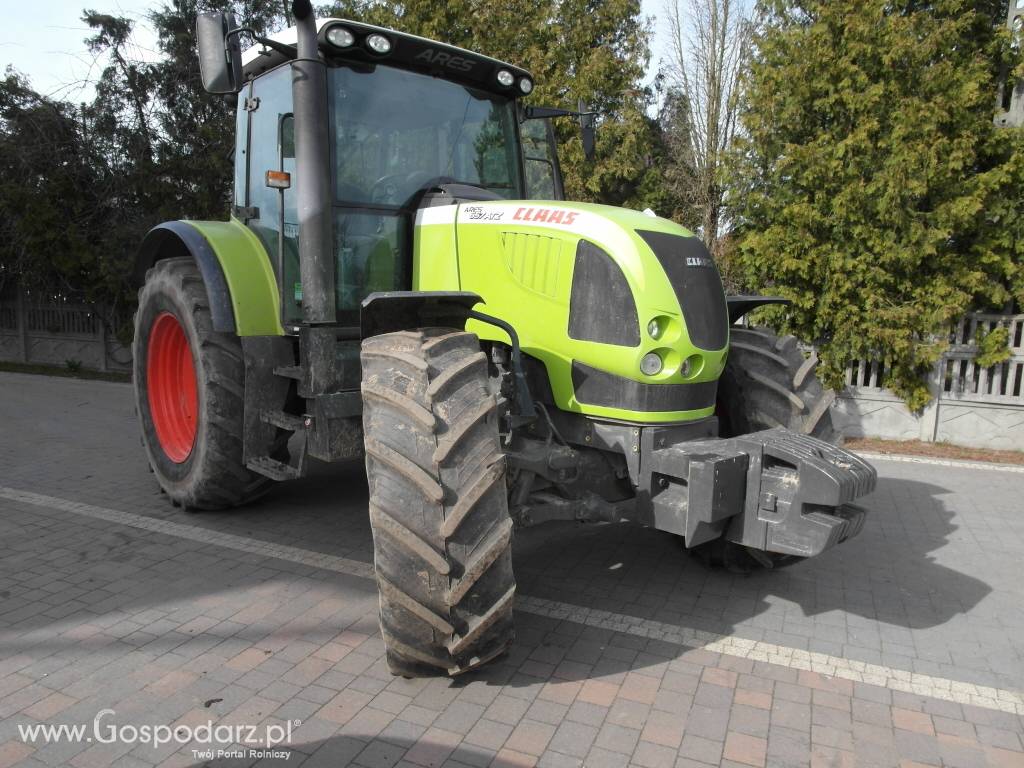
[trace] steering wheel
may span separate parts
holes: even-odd
[[[387,202],[398,195],[399,180],[404,179],[406,174],[398,173],[381,176],[373,185],[372,184],[370,198],[372,202]]]
[[[380,177],[373,185],[371,189],[371,201],[376,202],[402,204],[406,202],[416,193],[428,187],[448,183],[454,183],[454,179],[447,176],[438,176],[422,171],[414,171],[406,174],[400,173],[390,174]],[[400,195],[403,199],[398,199]],[[408,190],[409,194],[405,194]]]

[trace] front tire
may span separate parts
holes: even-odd
[[[244,360],[238,336],[213,331],[210,307],[201,274],[191,257],[162,260],[147,272],[145,284],[140,291],[133,345],[133,376],[137,412],[150,465],[161,487],[174,504],[193,509],[219,509],[240,505],[264,493],[273,482],[246,469],[242,460],[244,392]]]
[[[460,674],[504,653],[514,637],[512,610],[515,587],[511,561],[512,521],[508,514],[503,455],[499,443],[496,399],[488,386],[487,361],[474,334],[448,329],[433,328],[384,334],[364,340],[361,354],[364,435],[376,572],[380,596],[380,621],[390,671],[408,677]]]

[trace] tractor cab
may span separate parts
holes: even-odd
[[[550,109],[540,118],[517,101],[534,90],[530,74],[518,67],[462,49],[395,31],[336,18],[317,21],[317,48],[326,66],[324,110],[328,146],[316,165],[327,165],[330,194],[329,216],[330,248],[334,262],[334,321],[343,326],[358,326],[361,301],[370,293],[405,290],[411,288],[416,210],[462,201],[561,197],[561,182],[549,116],[572,113]],[[238,91],[234,199],[233,213],[259,236],[274,263],[281,296],[281,323],[294,333],[303,318],[299,249],[299,219],[292,62],[296,55],[296,29],[291,27],[240,54],[242,84]]]

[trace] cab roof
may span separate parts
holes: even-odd
[[[329,62],[345,62],[362,66],[384,65],[417,71],[479,88],[493,93],[516,97],[525,95],[518,87],[522,79],[532,80],[530,73],[523,69],[499,60],[454,46],[390,29],[339,18],[317,19],[320,54]],[[247,81],[289,60],[287,54],[257,45],[242,52],[243,74]],[[355,43],[347,48],[339,48],[327,42],[327,32],[334,26],[343,26],[355,36]],[[383,35],[392,43],[391,50],[386,54],[376,54],[365,45],[366,38],[375,33]],[[290,27],[268,37],[276,42],[292,46],[297,44],[297,32],[295,27]],[[511,86],[502,86],[497,79],[497,73],[504,69],[513,75],[514,81]]]

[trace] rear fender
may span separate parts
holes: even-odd
[[[144,282],[146,271],[160,260],[188,256],[194,259],[202,275],[210,306],[214,331],[235,333],[240,336],[281,336],[284,332],[280,322],[280,305],[277,281],[265,248],[252,231],[236,219],[227,222],[187,221],[165,222],[152,229],[143,240],[136,258],[135,281],[139,286]]]

